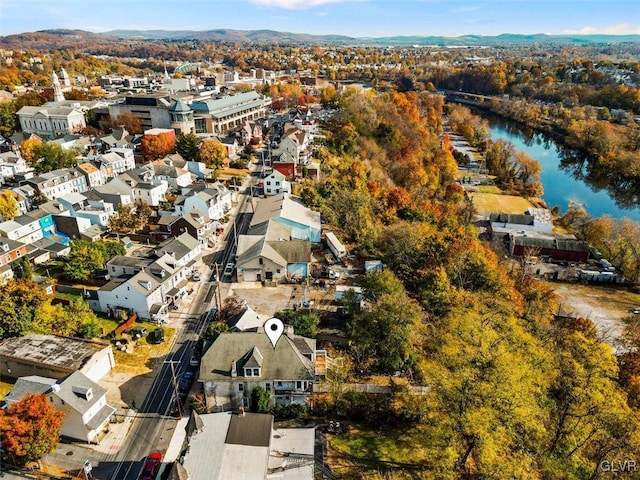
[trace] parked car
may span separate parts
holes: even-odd
[[[164,329],[162,328],[158,328],[149,333],[148,342],[154,344],[159,344],[163,342],[164,342]]]
[[[201,277],[201,275],[200,271],[194,271],[192,275],[192,280],[195,281],[200,281]]]
[[[232,262],[230,262],[226,264],[223,274],[225,276],[231,276],[233,273],[235,266],[236,265]]]
[[[191,387],[191,386],[194,376],[193,372],[189,371],[186,371],[188,372],[185,372],[180,380],[179,385],[179,391],[182,392],[188,392],[188,391]]]
[[[132,338],[136,339],[141,338],[147,335],[147,329],[144,327],[133,327],[126,330],[125,333],[129,334]]]
[[[147,458],[144,465],[143,470],[139,478],[141,480],[153,480],[156,476],[161,466],[163,457],[161,453],[156,451],[151,453]]]
[[[195,352],[194,352],[191,357],[189,364],[191,366],[198,366],[200,362],[199,363],[199,359]]]

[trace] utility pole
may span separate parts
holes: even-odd
[[[162,363],[167,363],[170,365],[172,377],[172,382],[174,389],[174,393],[179,416],[182,417],[182,407],[180,403],[180,400],[178,388],[176,376],[175,374],[174,363],[180,363],[179,361],[171,360],[166,360]]]
[[[221,289],[220,285],[221,285],[219,274],[219,265],[215,262],[216,277],[218,280],[216,287],[216,296],[218,307],[218,314],[220,314],[222,308],[221,293]]]

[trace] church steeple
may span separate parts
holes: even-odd
[[[66,99],[65,98],[63,94],[58,76],[54,71],[53,73],[53,84],[54,94],[53,101],[56,102],[62,102]]]

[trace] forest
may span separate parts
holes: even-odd
[[[346,411],[374,430],[384,424],[419,434],[429,442],[420,445],[427,459],[418,471],[396,467],[384,472],[384,478],[597,478],[600,462],[639,457],[640,448],[637,386],[640,372],[637,354],[616,358],[610,346],[600,341],[590,320],[560,321],[553,317],[556,306],[552,292],[529,276],[510,276],[500,266],[494,253],[478,239],[461,191],[454,181],[455,163],[446,142],[441,142],[443,105],[441,97],[413,92],[376,94],[349,90],[339,98],[343,114],[331,124],[328,144],[322,153],[330,172],[320,183],[304,185],[301,194],[309,204],[321,210],[324,218],[357,243],[360,256],[381,258],[391,270],[368,275],[362,283],[366,301],[364,309],[353,308],[346,326],[352,342],[349,360],[357,373],[391,375],[399,371],[416,385],[428,386],[430,394],[416,397],[399,387],[385,400],[367,401],[355,393],[336,393],[325,409]],[[634,341],[631,330],[624,337]]]

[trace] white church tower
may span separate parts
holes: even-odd
[[[56,102],[64,102],[65,98],[63,94],[58,76],[54,71],[53,73],[53,84],[54,94],[53,101]]]

